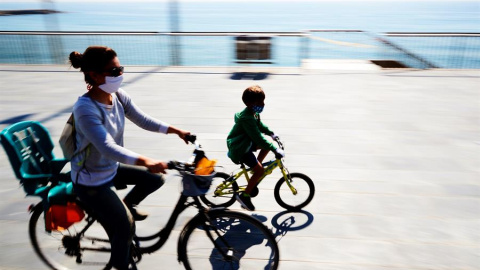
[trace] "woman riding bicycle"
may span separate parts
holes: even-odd
[[[134,208],[150,194],[162,186],[164,182],[162,175],[153,173],[164,173],[167,168],[166,162],[141,155],[124,147],[123,140],[125,121],[125,117],[143,129],[154,132],[167,134],[172,133],[176,134],[187,143],[185,137],[189,132],[169,125],[146,114],[136,106],[129,95],[120,86],[123,79],[123,69],[114,49],[102,46],[89,46],[84,53],[72,52],[69,58],[72,66],[84,73],[84,78],[87,85],[87,92],[76,100],[73,111],[76,134],[76,152],[71,162],[71,176],[75,191],[80,199],[93,210],[98,220],[105,229],[109,236],[111,244],[111,251],[110,266],[120,269],[128,269],[130,247],[135,229],[134,220],[143,220],[148,215]],[[123,189],[127,185],[136,185],[122,200],[112,188]],[[146,170],[137,166],[144,166]]]

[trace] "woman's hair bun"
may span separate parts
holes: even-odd
[[[69,56],[69,60],[72,66],[77,69],[82,67],[83,54],[80,53],[76,51],[72,52],[71,52]]]

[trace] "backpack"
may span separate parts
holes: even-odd
[[[76,133],[73,113],[71,113],[71,114],[65,125],[63,130],[60,136],[59,143],[65,158],[69,160],[71,160],[73,157],[75,153],[76,147]]]
[[[73,157],[81,152],[76,152],[76,132],[73,112],[72,112],[64,127],[64,128],[60,136],[59,143],[65,158],[71,160]],[[100,111],[103,117],[102,122],[106,121],[104,118],[103,112],[97,103],[90,97],[91,101],[95,104]],[[122,106],[125,106],[119,96],[115,93]]]

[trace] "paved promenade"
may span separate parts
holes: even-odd
[[[192,68],[126,67],[124,88],[144,111],[174,125],[196,133],[209,157],[217,159],[222,171],[229,172],[237,167],[226,157],[226,137],[232,125],[234,113],[242,109],[241,93],[248,85],[259,84],[266,90],[266,106],[261,118],[285,141],[287,166],[291,172],[303,172],[314,180],[317,190],[314,200],[300,213],[287,213],[275,203],[272,189],[279,175],[270,176],[270,181],[262,183],[260,194],[253,201],[258,209],[254,214],[276,233],[281,253],[280,270],[314,269],[343,270],[430,269],[467,270],[480,269],[480,70],[380,70],[374,67],[362,68],[356,64],[350,68],[322,69],[264,69],[271,74],[263,80],[231,78],[235,68]],[[82,74],[66,66],[24,66],[0,65],[0,129],[20,120],[39,120],[46,126],[56,143],[74,102],[86,90]],[[26,197],[14,176],[4,151],[0,149],[0,269],[47,269],[34,253],[27,235],[28,205],[37,202],[38,198]],[[192,149],[174,136],[149,133],[138,128],[129,122],[126,129],[126,146],[142,154],[162,159],[188,159]],[[141,207],[152,214],[147,220],[137,223],[138,231],[153,232],[164,225],[177,199],[180,186],[179,177],[170,171],[165,186],[145,200]],[[145,255],[139,269],[184,269],[176,260],[176,248],[179,231],[194,212],[186,212],[180,218],[166,246],[152,255]],[[231,209],[243,211],[236,202]],[[62,155],[58,146],[55,153]]]

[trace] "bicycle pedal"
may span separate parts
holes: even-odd
[[[142,258],[142,254],[139,247],[132,243],[130,251],[130,255],[132,259],[135,263],[138,263]]]

